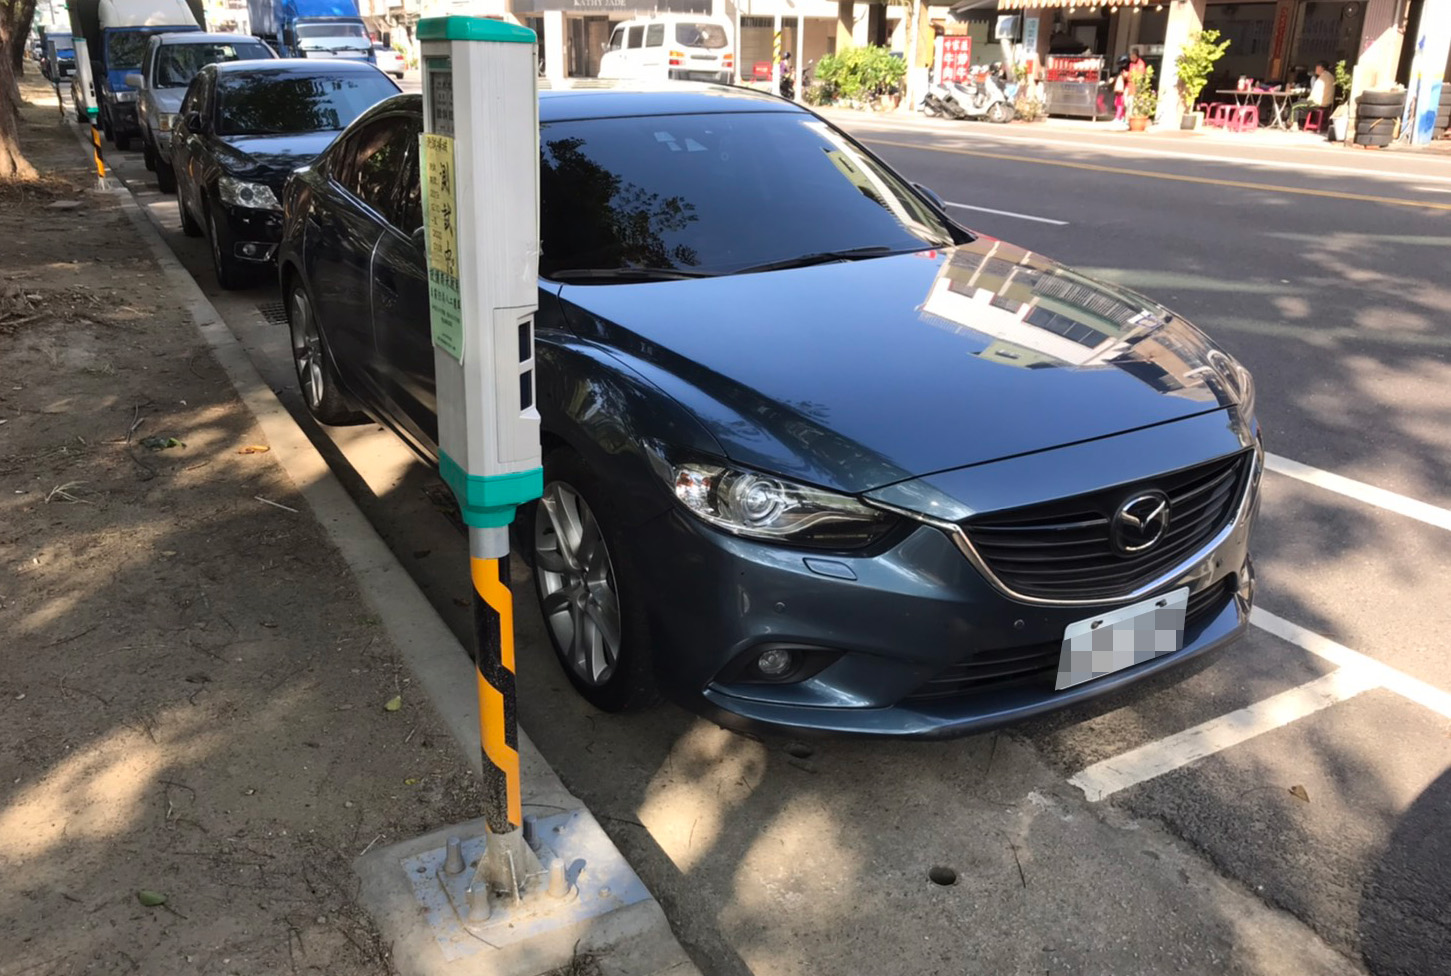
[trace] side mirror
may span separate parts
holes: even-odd
[[[203,122],[200,113],[193,111],[187,113],[184,117],[183,121],[187,128],[193,132],[201,132],[203,128]]]
[[[412,232],[410,236],[412,243],[417,247],[420,252],[426,251],[426,226],[420,226]]]
[[[142,75],[137,72],[131,72],[124,75],[124,83],[129,87],[133,89],[141,89],[144,83]]]
[[[936,192],[922,183],[912,183],[913,188],[923,195],[941,211],[946,212],[946,204]]]

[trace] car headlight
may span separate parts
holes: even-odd
[[[162,132],[170,132],[175,124],[178,116],[174,113],[164,113],[158,113],[158,129]]]
[[[137,101],[138,93],[134,91],[119,91],[114,93],[117,101],[121,103],[132,103]]]
[[[247,182],[236,178],[224,175],[219,178],[218,186],[222,201],[230,205],[261,210],[281,210],[282,208],[272,189],[264,184]]]
[[[795,483],[777,477],[706,462],[691,461],[660,466],[676,499],[691,513],[710,524],[740,536],[825,549],[849,549],[867,546],[891,529],[898,521],[896,516],[845,495]]]

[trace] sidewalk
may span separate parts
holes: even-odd
[[[278,438],[278,419],[235,393],[236,366],[195,321],[196,305],[154,259],[126,196],[96,191],[71,127],[55,124],[54,103],[26,108],[21,147],[46,178],[37,186],[0,186],[0,522],[0,694],[6,718],[0,737],[0,975],[57,973],[240,974],[313,972],[339,976],[415,971],[428,954],[392,946],[363,906],[354,862],[361,854],[478,817],[477,751],[459,743],[477,734],[467,658],[368,526],[339,543],[349,512],[317,508],[331,477],[300,431]],[[527,805],[548,800],[550,812],[580,807],[521,734]],[[570,976],[621,972],[611,958],[593,962],[586,939]],[[660,924],[640,936],[656,949],[668,949],[669,930]],[[404,590],[413,594],[415,621],[398,629]],[[447,660],[420,670],[419,641]],[[378,602],[379,576],[391,572],[392,600]],[[22,82],[25,96],[43,104],[47,89]],[[318,473],[298,479],[304,453]],[[460,693],[439,699],[440,680]]]

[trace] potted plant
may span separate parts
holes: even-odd
[[[1130,131],[1146,131],[1149,119],[1156,114],[1158,102],[1158,94],[1154,86],[1154,74],[1152,66],[1146,66],[1142,72],[1134,72],[1132,76],[1134,90],[1130,100],[1128,122]]]
[[[1203,113],[1195,110],[1198,98],[1213,71],[1214,65],[1225,53],[1231,42],[1227,39],[1219,41],[1220,31],[1211,29],[1198,31],[1191,34],[1186,45],[1175,60],[1178,93],[1186,109],[1181,119],[1181,129],[1199,129],[1203,122]]]

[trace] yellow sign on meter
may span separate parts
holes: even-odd
[[[428,269],[431,330],[433,344],[461,363],[464,355],[459,282],[458,245],[454,158],[454,141],[451,137],[425,133],[421,138],[422,188],[426,220],[426,249]]]

